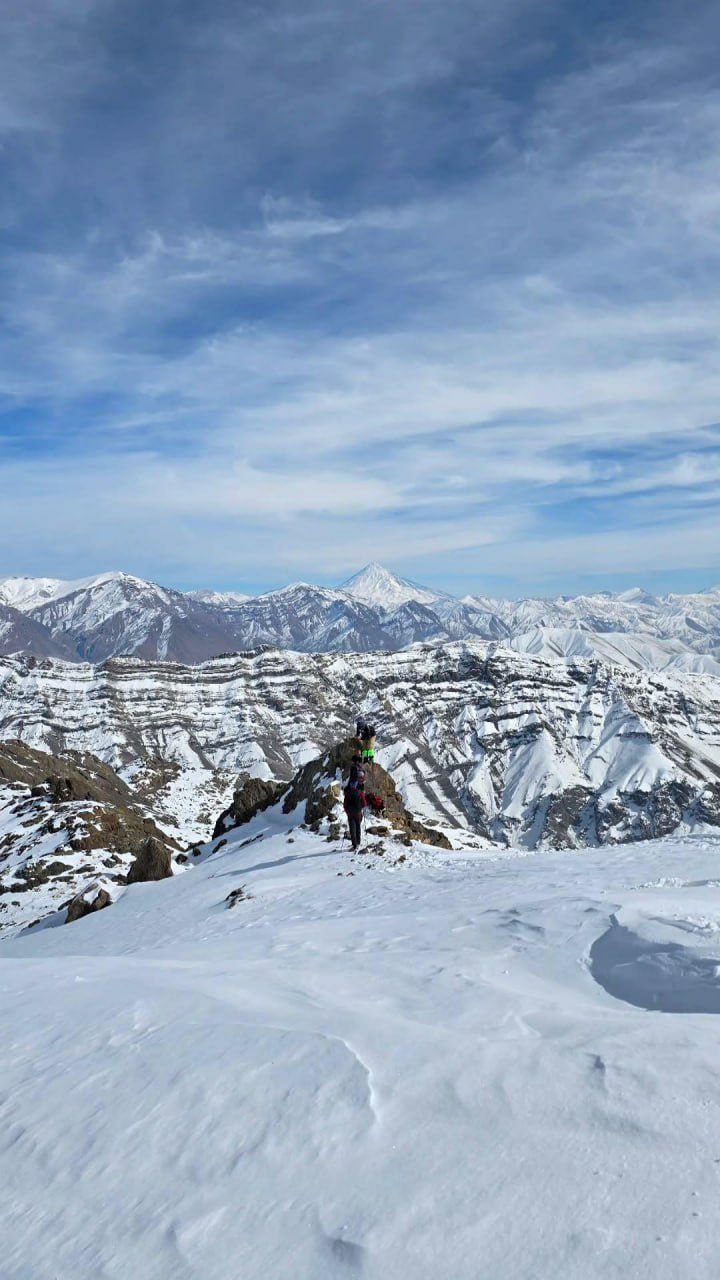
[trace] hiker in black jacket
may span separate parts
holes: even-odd
[[[348,785],[352,786],[356,785],[361,781],[364,785],[365,775],[362,766],[360,753],[356,753],[352,758]]]
[[[354,756],[350,774],[350,778],[344,792],[344,807],[347,817],[351,844],[354,851],[360,847],[362,831],[362,818],[366,801],[364,786],[364,772],[360,766],[359,759]]]

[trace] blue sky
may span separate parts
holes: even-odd
[[[77,576],[117,566],[173,585],[264,588],[298,578],[335,582],[372,558],[450,590],[514,594],[613,588],[692,589],[720,581],[720,66],[720,9],[705,3],[560,3],[519,0],[267,0],[252,4],[234,0],[5,0],[0,21],[0,572]]]

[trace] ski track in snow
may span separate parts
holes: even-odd
[[[687,1008],[720,988],[720,873],[720,840],[697,837],[557,854],[445,852],[393,846],[355,858],[283,819],[260,816],[187,873],[165,883],[131,886],[112,908],[67,927],[47,928],[0,942],[0,1147],[2,1280],[325,1280],[510,1280],[716,1277],[720,1205],[720,1021],[706,1013],[662,1014],[656,993],[671,988]],[[229,910],[224,899],[242,884],[250,896]]]

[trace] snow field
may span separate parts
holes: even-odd
[[[720,1021],[705,1013],[665,1014],[627,1001],[641,993],[646,1005],[665,982],[661,961],[649,975],[642,956],[670,956],[689,993],[706,983],[706,968],[694,984],[691,963],[720,958],[720,842],[697,838],[550,855],[450,853],[393,846],[354,859],[278,814],[255,819],[186,874],[159,884],[131,886],[112,908],[72,925],[0,942],[0,1149],[3,1280],[256,1280],[440,1280],[591,1280],[595,1277],[715,1278],[720,1214]],[[594,978],[593,948],[604,938],[606,968],[627,962],[617,927],[644,941],[619,999]],[[228,910],[226,896],[242,884],[248,896]]]

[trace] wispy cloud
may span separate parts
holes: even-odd
[[[563,5],[407,2],[392,6],[364,0],[352,9],[272,3],[253,14],[221,4],[145,6],[10,0],[0,52],[1,217],[8,232],[0,259],[5,321],[0,329],[0,561],[6,570],[80,572],[113,563],[180,582],[278,583],[291,564],[305,575],[342,573],[372,556],[480,591],[484,580],[526,588],[528,571],[560,587],[563,573],[691,571],[717,565],[720,372],[720,257],[715,139],[720,121],[720,86],[713,58],[720,22],[705,6],[684,24],[673,5],[657,4],[609,22],[589,5],[581,29],[567,25]]]

